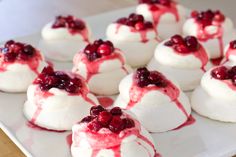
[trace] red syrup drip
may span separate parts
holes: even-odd
[[[89,29],[85,28],[84,29],[79,31],[71,29],[68,29],[68,30],[71,35],[75,35],[80,34],[85,42],[89,43],[89,35],[88,30]]]
[[[190,115],[186,122],[174,129],[172,130],[179,130],[183,128],[191,125],[195,123],[196,121],[196,119],[191,115]]]
[[[13,62],[6,62],[2,61],[0,64],[0,72],[2,72],[6,71],[8,66],[12,64],[19,63],[17,64],[27,65],[34,73],[38,75],[39,73],[38,68],[41,61],[43,60],[41,55],[39,51],[36,51],[33,57],[26,60],[16,60]],[[0,60],[2,58],[3,60],[3,56],[0,56]]]
[[[205,42],[211,39],[217,39],[219,43],[220,51],[220,57],[218,58],[222,58],[224,55],[224,49],[223,36],[223,32],[222,23],[218,22],[220,23],[217,23],[217,25],[214,25],[218,27],[217,32],[213,34],[209,34],[205,29],[202,24],[197,22],[197,21],[194,22],[197,24],[198,28],[197,33],[197,37],[201,42]]]
[[[134,33],[139,33],[141,38],[141,42],[144,43],[145,43],[149,41],[147,37],[147,32],[153,29],[141,30],[139,31],[132,27],[126,26],[129,27],[131,32]],[[118,34],[119,32],[120,27],[121,29],[122,24],[117,23],[115,34]]]
[[[129,94],[130,92],[130,100],[126,109],[129,109],[135,106],[135,104],[139,103],[145,94],[148,92],[157,90],[166,95],[171,99],[171,101],[175,102],[175,103],[177,106],[183,113],[187,118],[189,117],[188,113],[186,111],[183,106],[179,101],[178,99],[180,92],[178,88],[168,80],[166,78],[167,84],[167,86],[165,87],[158,87],[154,85],[145,87],[143,88],[138,87],[135,83],[135,81],[133,81],[133,84],[131,88]]]
[[[230,80],[220,80],[223,82],[231,89],[234,91],[236,91],[236,86],[232,84],[232,81]]]
[[[213,65],[216,66],[220,65],[223,59],[223,57],[218,57],[220,58],[212,59],[210,60]]]
[[[125,130],[118,134],[114,133],[101,134],[92,132],[88,129],[87,128],[80,132],[83,132],[83,135],[81,134],[83,137],[79,137],[80,133],[76,132],[74,132],[74,136],[75,140],[72,141],[76,142],[73,144],[77,147],[80,147],[81,145],[80,141],[78,141],[82,138],[85,138],[84,135],[85,133],[87,141],[91,147],[93,151],[91,157],[97,157],[97,156],[101,150],[102,149],[107,149],[111,150],[114,154],[114,157],[121,157],[121,145],[123,140],[128,137],[132,135],[134,135],[141,140],[152,147],[154,151],[155,155],[153,156],[148,152],[149,153],[149,157],[160,157],[160,156],[156,151],[154,144],[148,139],[142,135],[140,134],[140,130],[141,130],[139,122],[135,121],[135,126],[136,127]],[[147,148],[139,142],[137,143],[141,145],[147,150]],[[99,141],[103,141],[104,142],[99,142]]]
[[[174,3],[171,3],[169,7],[157,4],[149,5],[148,8],[149,6],[149,11],[151,12],[154,25],[154,26],[156,29],[158,26],[161,18],[164,14],[169,13],[173,14],[175,17],[177,23],[180,20],[177,8],[177,4],[173,2]],[[158,33],[157,29],[156,30],[157,36],[158,34]]]
[[[128,73],[127,69],[124,67],[125,61],[123,57],[120,53],[115,53],[117,52],[110,53],[112,54],[108,56],[104,56],[93,61],[89,61],[86,56],[83,52],[82,52],[78,54],[74,61],[74,65],[76,65],[80,62],[83,62],[86,66],[87,72],[86,81],[88,82],[93,76],[94,75],[98,73],[99,73],[100,65],[106,61],[110,60],[114,60],[118,59],[121,63],[122,65],[122,69],[127,73]]]
[[[62,133],[66,132],[66,130],[58,130],[48,129],[37,125],[32,123],[31,121],[28,121],[26,124],[28,127],[39,131],[47,131],[51,132]]]
[[[67,134],[66,138],[67,146],[68,144],[69,148],[71,148],[72,142],[72,133],[68,135]]]
[[[202,48],[204,47],[200,45],[199,51],[198,49],[196,52],[188,53],[181,53],[174,51],[175,52],[179,55],[185,56],[189,55],[193,55],[198,59],[200,60],[201,64],[201,68],[203,72],[206,72],[205,66],[208,62],[208,56],[204,48]]]
[[[99,97],[97,98],[100,104],[101,105],[105,108],[112,106],[114,101],[112,98],[108,97]]]

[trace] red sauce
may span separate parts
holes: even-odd
[[[191,115],[190,115],[186,122],[181,125],[178,127],[172,130],[179,130],[185,127],[192,125],[196,122],[195,118]]]
[[[101,105],[106,108],[112,106],[114,101],[112,98],[108,97],[98,97],[98,100],[100,104]]]

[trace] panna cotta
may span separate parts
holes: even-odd
[[[136,9],[136,13],[143,15],[146,20],[151,21],[152,21],[159,37],[162,39],[166,39],[171,37],[174,34],[182,34],[182,28],[187,16],[186,9],[175,1],[173,0],[139,0],[139,4]]]
[[[14,41],[12,40],[8,40],[4,45],[0,47],[0,90],[6,92],[26,92],[28,87],[35,78],[43,68],[46,64],[46,62],[44,62],[44,58],[40,52],[39,50],[28,44]]]
[[[51,66],[43,68],[43,70],[33,82],[29,87],[27,93],[27,100],[24,105],[24,113],[29,122],[36,125],[47,129],[60,131],[61,130],[71,130],[73,124],[77,123],[83,117],[88,114],[91,107],[98,104],[96,97],[90,93],[86,83],[81,76],[70,73],[66,73],[61,71],[55,71]]]
[[[219,67],[215,67],[204,74],[201,81],[201,85],[197,88],[195,90],[192,94],[191,99],[191,103],[193,110],[194,110],[199,114],[208,118],[225,122],[236,122],[236,110],[235,106],[236,96],[236,66],[217,66]]]
[[[128,17],[124,17],[119,19],[115,22],[111,24],[107,27],[106,34],[108,39],[113,42],[114,45],[119,48],[123,51],[129,65],[133,67],[138,67],[146,65],[150,60],[153,55],[154,51],[155,48],[158,43],[158,38],[155,31],[153,24],[149,21],[145,21],[143,16],[141,15],[132,13]]]
[[[185,23],[183,27],[183,31],[184,35],[191,35],[197,37],[198,39],[208,51],[209,53],[209,57],[212,59],[223,57],[224,46],[229,43],[229,42],[235,38],[236,34],[232,20],[227,17],[221,12],[218,10],[216,11],[208,10],[200,12],[196,11],[192,11],[191,16]]]
[[[202,76],[206,70],[210,68],[210,65],[208,61],[208,56],[207,52],[194,36],[188,36],[184,38],[179,35],[175,35],[170,38],[164,41],[158,45],[155,51],[153,58],[148,65],[149,70],[157,70],[161,72],[165,75],[174,79],[179,83],[181,89],[185,91],[192,90],[199,85]]]
[[[72,142],[71,151],[73,157],[123,157],[161,157],[157,153],[155,147],[154,142],[150,134],[142,127],[138,121],[124,111],[117,107],[107,110],[100,106],[96,106],[91,108],[90,115],[82,119],[80,123],[74,125],[72,129]]]
[[[59,61],[71,61],[76,53],[77,52],[81,49],[85,47],[91,40],[91,31],[87,23],[81,19],[75,17],[70,15],[66,16],[57,16],[55,20],[56,21],[51,22],[44,26],[41,33],[42,38],[39,44],[40,49],[43,51],[48,58]]]
[[[132,71],[130,67],[126,62],[124,54],[121,50],[114,47],[112,42],[99,39],[99,40],[94,41],[94,43],[89,44],[80,52],[75,55],[73,62],[74,62],[74,66],[72,70],[73,73],[77,73],[83,76],[87,81],[91,91],[92,92],[98,95],[113,95],[119,93],[118,89],[119,83],[123,77],[124,77]]]
[[[146,68],[139,68],[136,72],[125,77],[121,82],[119,86],[120,95],[117,98],[114,105],[120,107],[124,109],[128,109],[133,112],[144,127],[150,132],[163,132],[174,129],[186,122],[190,115],[191,109],[189,101],[187,97],[179,88],[179,86],[174,83],[159,72],[157,71],[150,71]]]

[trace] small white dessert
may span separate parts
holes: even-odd
[[[191,102],[192,107],[194,111],[203,116],[207,117],[211,119],[217,120],[225,122],[236,122],[236,109],[235,105],[236,97],[236,66],[232,67],[228,66],[220,66],[214,68],[210,70],[204,74],[201,81],[201,85],[192,93]]]
[[[4,91],[5,92],[26,92],[28,87],[38,74],[43,68],[46,64],[44,61],[44,58],[40,52],[40,51],[28,44],[17,42],[11,40],[7,42],[0,48],[0,90]]]
[[[227,65],[231,66],[236,65],[236,40],[234,40],[230,42],[225,48],[225,49],[224,53],[225,57],[222,61],[221,64]]]
[[[236,34],[232,20],[227,17],[225,17],[220,11],[216,11],[208,10],[201,12],[193,11],[190,18],[186,21],[183,27],[183,34],[186,35],[191,35],[197,37],[198,39],[202,44],[208,51],[209,53],[209,57],[212,59],[223,57],[224,53],[223,55],[224,48],[229,42],[235,38]]]
[[[210,65],[208,61],[208,55],[204,47],[200,44],[196,38],[192,36],[188,36],[184,38],[179,35],[174,35],[169,39],[164,41],[158,45],[155,51],[153,59],[150,62],[147,67],[151,70],[157,70],[161,72],[168,77],[175,79],[179,83],[180,87],[183,91],[188,91],[192,90],[199,85],[202,76],[206,70],[210,68]]]
[[[157,40],[158,38],[151,22],[145,21],[142,15],[134,14],[130,14],[128,18],[121,18],[107,27],[106,34],[108,39],[113,42],[114,45],[119,48],[123,51],[129,65],[133,67],[138,67],[146,65],[150,60],[153,55],[154,51],[155,48],[158,43]]]
[[[121,82],[119,88],[120,94],[113,105],[132,111],[137,117],[137,118],[146,129],[150,132],[163,132],[174,129],[178,127],[187,121],[191,113],[191,109],[189,101],[186,95],[180,90],[178,86],[173,83],[160,73],[156,71],[149,71],[145,68],[139,68],[136,72],[125,77]]]
[[[139,3],[141,3],[137,6],[136,11],[139,14],[143,15],[146,20],[151,21],[152,21],[156,29],[158,35],[161,39],[165,39],[169,38],[174,34],[182,34],[182,28],[187,16],[186,10],[183,6],[172,0],[160,0],[162,1],[156,0],[140,0]]]
[[[63,61],[70,61],[72,60],[74,55],[81,49],[85,47],[91,40],[91,31],[87,23],[84,21],[70,15],[68,16],[57,16],[54,22],[51,22],[44,26],[44,27],[41,33],[42,37],[42,38],[39,44],[40,49],[44,52],[45,52],[46,57],[47,57],[54,60]]]
[[[81,155],[84,157],[161,157],[156,151],[154,142],[150,134],[141,126],[139,122],[123,111],[119,108],[114,108],[110,110],[106,110],[100,106],[91,108],[90,115],[86,117],[79,123],[74,125],[72,129],[72,141],[71,152],[73,157],[81,157]]]
[[[27,93],[27,100],[24,105],[24,113],[29,122],[36,125],[47,129],[59,131],[64,130],[71,130],[73,124],[77,123],[83,117],[89,113],[89,109],[93,106],[98,104],[96,97],[90,93],[88,88],[84,80],[79,75],[69,74],[59,71],[55,71],[50,67],[46,67],[38,77],[34,81],[29,87]]]
[[[113,95],[119,93],[118,87],[121,80],[124,77],[132,71],[130,67],[126,62],[125,58],[122,51],[116,48],[114,48],[113,44],[109,41],[104,41],[100,39],[91,44],[87,45],[85,49],[75,55],[74,60],[74,66],[72,72],[82,75],[87,81],[91,91],[92,92],[99,95]]]

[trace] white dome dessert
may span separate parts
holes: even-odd
[[[79,123],[74,125],[72,129],[72,142],[71,151],[73,157],[81,157],[81,153],[83,157],[161,157],[157,153],[155,147],[154,142],[150,134],[141,126],[139,122],[123,111],[119,108],[114,108],[110,110],[105,110],[100,106],[91,108],[90,116],[86,117]]]
[[[129,65],[133,67],[137,67],[146,65],[150,60],[153,55],[154,51],[155,48],[158,42],[157,43],[157,38],[156,33],[151,22],[145,21],[142,15],[138,15],[133,13],[134,14],[130,14],[128,18],[121,18],[107,27],[106,34],[108,39],[113,42],[114,45],[119,48],[123,51]]]
[[[207,69],[209,69],[210,65],[208,61],[208,55],[206,51],[202,45],[198,42],[196,38],[192,36],[188,36],[184,38],[179,35],[174,35],[169,39],[164,41],[157,46],[153,58],[148,65],[149,70],[157,70],[161,72],[165,75],[176,80],[179,84],[181,89],[185,91],[192,90],[199,85],[202,76]]]
[[[165,39],[169,38],[174,34],[182,34],[182,28],[187,16],[186,10],[183,6],[172,0],[163,0],[161,1],[157,0],[140,0],[139,3],[141,3],[137,6],[136,11],[139,14],[143,15],[146,20],[151,21],[152,21],[156,29],[158,35],[161,39]]]
[[[87,23],[84,21],[70,15],[68,16],[57,16],[54,22],[51,22],[44,26],[41,33],[42,34],[42,38],[40,41],[39,45],[40,49],[44,51],[46,56],[47,57],[54,60],[63,61],[71,61],[76,53],[77,52],[81,49],[85,47],[91,40],[91,31]]]
[[[151,132],[162,132],[174,129],[186,122],[190,115],[191,109],[189,101],[186,95],[180,90],[178,86],[173,83],[160,73],[156,71],[149,71],[145,68],[139,68],[136,72],[125,77],[121,82],[119,88],[120,94],[113,105],[132,111],[137,117],[137,118],[146,129]]]
[[[85,49],[75,55],[74,60],[74,66],[72,72],[82,75],[87,81],[91,91],[92,92],[99,95],[113,95],[118,93],[118,87],[121,79],[131,72],[132,70],[128,64],[126,64],[126,61],[122,51],[116,48],[114,48],[113,44],[109,41],[104,41],[100,39],[91,44],[87,45]]]
[[[50,67],[46,67],[38,77],[34,80],[33,84],[29,86],[27,93],[27,100],[24,105],[24,113],[29,122],[36,125],[47,129],[60,131],[63,130],[71,130],[73,124],[77,123],[83,117],[89,113],[89,109],[93,106],[98,104],[96,97],[90,93],[88,88],[84,80],[79,75],[69,74],[59,71],[55,71]]]
[[[44,62],[44,58],[40,52],[40,51],[28,44],[17,42],[11,40],[7,42],[0,48],[0,90],[6,92],[26,92],[28,87],[38,74],[43,68],[46,64],[46,62]]]
[[[208,118],[225,122],[236,122],[236,110],[235,106],[236,96],[236,67],[224,66],[219,66],[212,69],[205,73],[203,77],[202,76],[201,85],[197,88],[196,88],[192,95],[191,99],[191,103],[193,110],[194,110],[199,114]]]
[[[184,35],[191,35],[197,37],[198,39],[206,49],[207,49],[209,53],[209,57],[212,59],[223,57],[223,52],[224,46],[230,42],[231,40],[235,38],[236,34],[232,20],[227,17],[225,17],[220,11],[216,11],[209,10],[202,12],[193,11],[190,18],[186,21],[183,27],[183,31]]]

